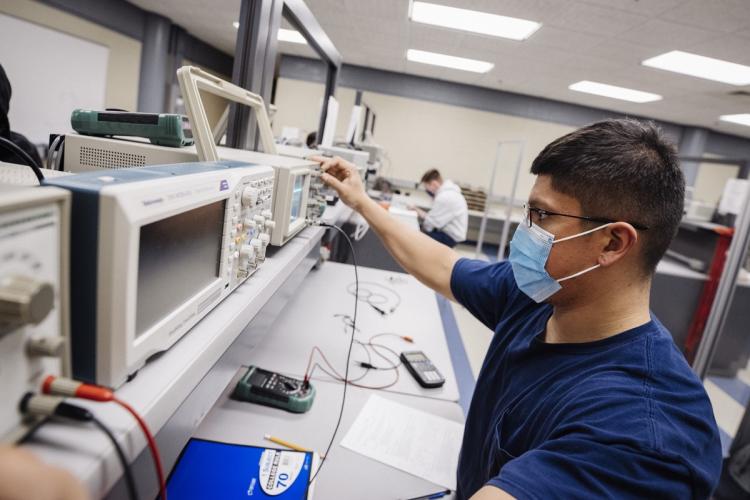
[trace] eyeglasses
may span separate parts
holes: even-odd
[[[524,204],[524,221],[530,229],[533,223],[537,223],[545,219],[549,216],[559,216],[573,218],[581,220],[585,220],[590,222],[609,223],[618,222],[611,219],[594,217],[582,216],[559,213],[529,206],[528,204]],[[648,226],[632,222],[627,222],[636,229],[641,230],[645,230],[649,229]]]

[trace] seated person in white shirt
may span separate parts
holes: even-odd
[[[419,217],[422,221],[422,230],[432,238],[452,248],[458,243],[466,240],[468,223],[468,210],[466,201],[461,193],[460,187],[450,180],[444,180],[438,170],[430,169],[422,176],[421,183],[429,195],[434,198],[432,208],[427,212],[417,207],[410,207],[417,211]]]

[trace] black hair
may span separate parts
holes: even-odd
[[[11,139],[11,132],[8,117],[10,100],[12,93],[12,87],[5,71],[2,65],[0,63],[0,137],[4,137],[7,139]]]
[[[315,131],[311,131],[306,137],[306,145],[308,148],[315,149],[317,146],[317,132]]]
[[[643,122],[632,119],[610,119],[586,126],[557,139],[545,147],[531,165],[531,174],[550,176],[552,188],[574,198],[580,203],[583,215],[641,224],[649,229],[638,231],[642,242],[642,263],[645,274],[651,275],[673,239],[683,214],[685,183],[674,144],[668,140],[652,121]]]
[[[434,180],[443,181],[440,173],[438,170],[433,168],[424,173],[421,179],[420,183],[426,183],[430,182]]]

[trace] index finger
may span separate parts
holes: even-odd
[[[314,155],[307,158],[309,160],[318,162],[321,165],[320,168],[322,172],[325,172],[331,168],[336,166],[336,158],[332,157],[327,157],[318,155]]]
[[[321,163],[324,163],[328,161],[333,159],[333,157],[329,157],[318,155],[312,155],[306,158],[309,160],[314,161]]]

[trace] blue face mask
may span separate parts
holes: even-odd
[[[592,233],[609,225],[609,223],[584,232],[556,240],[554,235],[534,224],[530,228],[525,222],[518,225],[510,245],[510,262],[518,288],[536,302],[540,303],[546,300],[562,288],[559,283],[580,276],[601,266],[598,264],[566,277],[556,280],[549,275],[546,270],[546,265],[553,244],[562,242]]]

